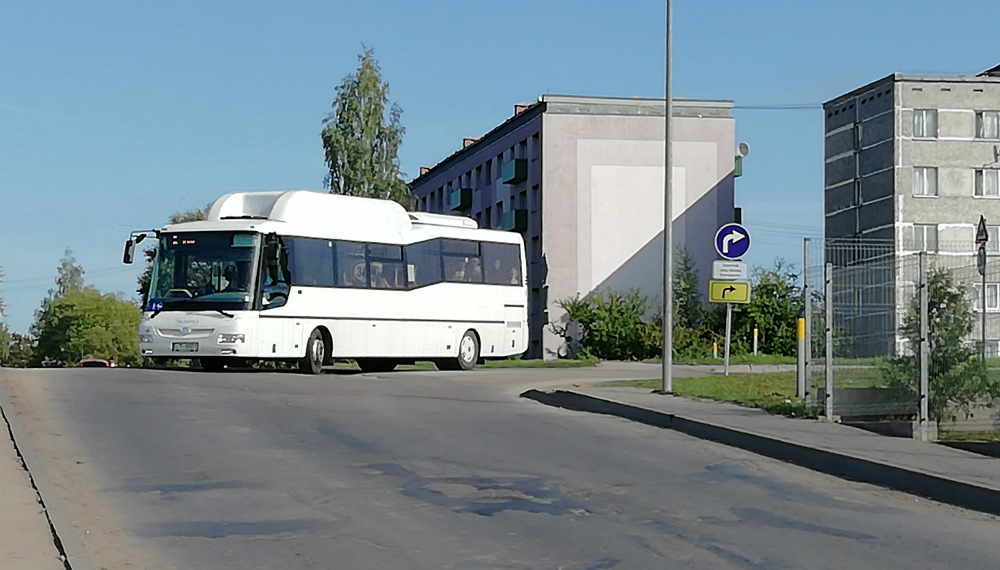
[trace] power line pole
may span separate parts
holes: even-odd
[[[663,347],[661,392],[672,393],[673,299],[673,243],[672,220],[672,136],[671,129],[673,104],[672,99],[672,9],[671,0],[666,0],[666,11],[665,122],[664,209],[663,254]]]

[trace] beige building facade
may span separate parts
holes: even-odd
[[[431,168],[426,166],[410,185],[419,210],[462,214],[476,219],[480,226],[518,231],[524,237],[529,272],[529,358],[553,358],[566,355],[568,347],[551,326],[566,324],[559,301],[600,290],[639,290],[658,306],[662,297],[662,238],[664,203],[664,105],[662,99],[580,97],[545,95],[537,103],[517,105],[513,116],[482,137],[465,139],[460,150]],[[691,253],[705,291],[715,257],[714,234],[720,225],[734,220],[734,165],[735,121],[731,116],[732,102],[676,99],[674,104],[673,221],[675,244]]]

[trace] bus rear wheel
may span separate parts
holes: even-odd
[[[434,362],[439,370],[472,370],[478,361],[480,354],[480,348],[479,341],[476,335],[472,330],[467,330],[459,343],[457,358],[439,360]]]
[[[304,357],[298,361],[298,368],[301,372],[314,375],[322,373],[322,367],[326,357],[326,345],[322,334],[319,329],[314,329],[311,334],[306,344],[306,352]]]
[[[391,372],[396,368],[397,364],[396,360],[389,359],[367,358],[357,359],[357,363],[362,372],[368,373],[387,372]]]

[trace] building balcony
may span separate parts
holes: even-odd
[[[525,209],[516,209],[503,213],[501,217],[501,222],[500,229],[518,232],[528,231],[528,211]]]
[[[528,163],[527,159],[514,159],[503,164],[501,170],[501,177],[500,181],[505,184],[514,185],[526,181],[528,176]]]
[[[449,206],[452,211],[461,211],[470,209],[472,207],[473,199],[473,190],[470,188],[463,188],[452,191],[449,197]]]

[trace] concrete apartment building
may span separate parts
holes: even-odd
[[[421,211],[460,213],[474,218],[481,227],[519,231],[524,237],[528,264],[530,340],[528,358],[552,358],[567,353],[562,339],[552,332],[550,323],[566,323],[558,301],[598,290],[624,290],[636,288],[658,302],[662,295],[662,230],[663,226],[664,106],[662,99],[580,97],[544,95],[536,103],[516,105],[513,116],[480,138],[465,138],[460,149],[436,165],[422,168],[420,175],[409,184]],[[717,227],[734,219],[734,165],[735,125],[729,101],[677,100],[674,105],[673,225],[676,243],[691,252],[705,290],[715,255],[713,241]]]
[[[1000,66],[973,77],[923,77],[892,74],[825,103],[825,231],[828,260],[838,264],[837,253],[845,251],[830,244],[832,239],[883,245],[898,259],[892,285],[880,295],[896,306],[892,329],[900,326],[916,277],[908,268],[916,264],[898,261],[919,251],[929,252],[933,264],[949,268],[968,286],[975,311],[982,311],[974,257],[976,226],[982,214],[990,225],[989,253],[1000,254],[1000,103]],[[1000,337],[1000,274],[992,269],[987,286],[987,349],[995,354]],[[982,330],[978,327],[972,338],[981,338]],[[990,261],[991,265],[1000,264],[1000,258]]]

